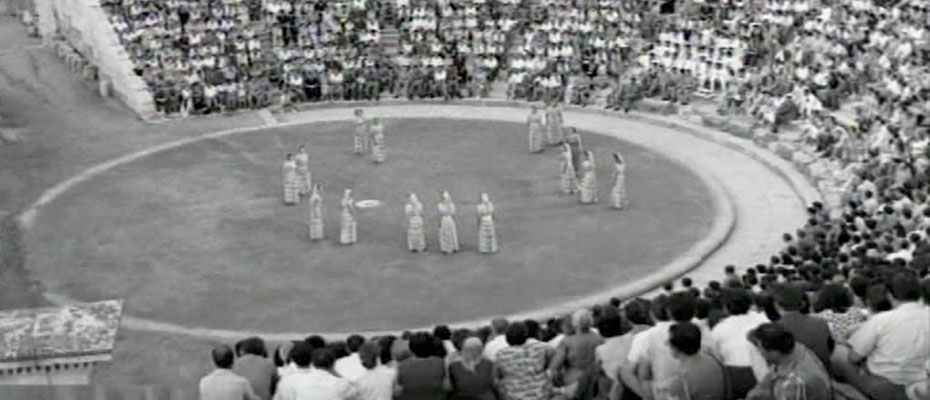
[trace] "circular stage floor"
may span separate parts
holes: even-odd
[[[194,143],[117,167],[72,189],[44,208],[28,238],[28,268],[50,291],[81,300],[125,298],[127,314],[160,321],[207,328],[276,331],[353,331],[395,329],[509,314],[565,302],[594,292],[618,286],[661,268],[707,235],[714,219],[714,200],[699,178],[685,167],[635,145],[604,136],[583,133],[584,146],[597,152],[600,204],[586,207],[559,193],[559,164],[557,147],[538,155],[527,155],[525,125],[512,123],[446,119],[390,119],[385,121],[389,159],[382,166],[351,154],[351,123],[347,121],[277,128]],[[306,143],[315,181],[325,184],[327,241],[311,244],[307,239],[307,205],[286,206],[281,203],[280,164],[284,153]],[[446,257],[438,253],[436,205],[441,190],[449,190],[457,204],[462,253]],[[429,253],[412,255],[405,250],[405,222],[402,210],[408,192],[417,192],[426,207]],[[359,211],[359,244],[349,247],[338,245],[339,199],[344,188],[353,188],[356,200],[378,199],[383,206]],[[490,256],[478,254],[474,208],[480,192],[488,192],[495,204],[501,252]],[[619,212],[606,207],[613,170],[610,152],[621,151],[627,159],[628,210]]]

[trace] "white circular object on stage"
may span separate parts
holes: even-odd
[[[361,200],[356,202],[356,206],[359,208],[373,208],[378,207],[383,203],[379,200],[372,199],[369,199],[365,200]]]

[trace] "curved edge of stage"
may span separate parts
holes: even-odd
[[[19,220],[24,229],[29,229],[42,208],[70,189],[111,169],[163,152],[201,141],[282,127],[349,119],[353,108],[373,109],[380,115],[393,109],[398,117],[425,117],[421,114],[406,114],[414,107],[450,118],[493,120],[511,122],[524,122],[527,107],[532,103],[497,100],[465,100],[448,102],[387,100],[379,102],[337,102],[305,106],[295,113],[277,114],[284,121],[260,126],[236,128],[168,142],[104,162],[81,172],[47,190],[21,214]],[[599,124],[578,127],[583,130],[610,136],[623,136],[624,140],[640,145],[686,167],[697,175],[710,192],[714,201],[715,215],[711,232],[666,266],[633,281],[620,284],[610,289],[586,295],[548,307],[504,316],[511,319],[548,318],[603,302],[612,297],[627,298],[643,295],[670,281],[700,269],[711,268],[715,271],[721,266],[705,265],[705,261],[729,241],[738,223],[738,208],[731,190],[720,176],[680,155],[671,154],[662,145],[633,139],[616,130],[612,131],[606,121],[594,120]],[[823,197],[817,188],[790,163],[744,139],[673,116],[657,116],[639,112],[621,113],[605,110],[570,106],[565,108],[566,122],[572,115],[626,119],[688,134],[700,140],[738,152],[757,162],[786,183],[791,189],[799,207],[804,208],[813,201],[821,201]],[[121,326],[129,329],[225,340],[235,340],[251,336],[260,336],[267,340],[278,341],[299,339],[306,336],[307,332],[261,332],[193,327],[124,315]],[[473,327],[484,324],[495,315],[469,321],[436,321],[454,327]],[[59,293],[45,292],[45,298],[55,304],[70,304],[78,301]],[[358,332],[364,335],[393,334],[412,327],[400,327],[394,330]],[[349,332],[318,333],[326,338],[344,338]],[[468,113],[467,108],[484,107],[488,112]],[[458,114],[448,112],[460,108]],[[507,112],[516,109],[522,112]]]

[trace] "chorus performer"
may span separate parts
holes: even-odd
[[[554,146],[558,145],[564,141],[563,126],[564,121],[562,112],[557,102],[553,102],[546,108],[546,125],[547,141],[549,146]]]
[[[387,158],[384,130],[383,124],[379,118],[373,118],[371,130],[372,131],[371,140],[371,151],[372,160],[376,163],[383,163]]]
[[[581,179],[579,187],[580,196],[579,201],[583,204],[593,204],[598,202],[596,172],[596,163],[593,151],[586,151],[584,158],[580,163],[581,173]]]
[[[311,241],[320,240],[324,238],[323,206],[322,187],[318,184],[313,187],[309,197],[309,236]]]
[[[531,106],[531,112],[527,119],[528,131],[528,144],[530,153],[538,153],[544,151],[543,140],[543,125],[542,121],[543,117],[539,112],[536,106]]]
[[[610,207],[616,209],[623,209],[627,201],[627,198],[625,188],[625,163],[620,153],[614,153],[613,156],[615,160],[614,182],[610,196]]]
[[[293,154],[288,153],[282,166],[283,180],[283,200],[285,205],[293,205],[299,203],[299,191],[300,187],[297,169],[297,165],[293,158]]]
[[[455,205],[452,200],[451,196],[448,191],[444,191],[441,196],[441,201],[438,206],[438,211],[441,217],[440,222],[439,234],[440,250],[444,253],[451,254],[460,250],[456,224],[454,219],[455,211]]]
[[[357,155],[365,155],[368,149],[368,132],[369,126],[367,119],[365,118],[363,110],[359,109],[354,110],[355,120],[355,125],[353,139],[353,152]]]
[[[560,156],[561,164],[561,191],[565,194],[573,194],[577,191],[578,181],[576,171],[574,165],[574,158],[571,146],[567,143],[563,143],[562,148],[562,152]]]
[[[408,250],[414,252],[421,252],[426,250],[425,233],[423,215],[423,206],[418,199],[417,194],[410,193],[408,197],[408,201],[405,207],[405,214],[408,221],[407,236]]]
[[[340,243],[346,245],[351,245],[357,242],[357,233],[356,210],[351,189],[346,189],[341,204],[342,207],[341,222]]]
[[[312,189],[312,178],[309,166],[309,158],[304,145],[299,146],[298,151],[295,157],[295,161],[297,168],[298,179],[300,188],[300,195],[307,195]]]
[[[494,217],[494,206],[486,192],[480,195],[480,201],[477,206],[478,226],[478,252],[486,254],[497,253],[498,247]]]

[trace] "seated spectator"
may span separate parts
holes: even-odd
[[[496,393],[495,381],[496,371],[493,363],[482,356],[484,346],[479,338],[470,337],[463,343],[459,358],[449,366],[448,376],[450,393],[450,400],[496,400],[498,397]]]
[[[311,398],[320,399],[345,400],[354,400],[358,398],[359,394],[355,385],[346,379],[336,375],[332,370],[335,361],[335,357],[330,349],[324,348],[313,350],[307,342],[297,342],[291,351],[291,357],[296,366],[297,371],[281,378],[273,400],[294,400]]]
[[[199,387],[200,399],[205,400],[256,400],[260,399],[253,391],[251,385],[247,379],[234,373],[231,369],[235,360],[235,356],[233,351],[228,345],[221,345],[214,348],[211,353],[214,364],[216,368],[213,372],[203,377],[200,381]]]
[[[777,286],[774,292],[775,307],[779,315],[777,323],[785,327],[792,335],[799,342],[815,353],[825,367],[830,365],[830,357],[835,343],[826,321],[820,318],[808,316],[801,313],[802,309],[806,307],[807,301],[805,292],[795,284],[788,283]]]
[[[346,341],[347,350],[350,355],[336,360],[334,368],[335,372],[344,378],[354,381],[358,379],[365,370],[361,362],[358,351],[366,341],[362,336],[356,334],[348,337]]]
[[[508,321],[503,318],[496,318],[491,321],[491,332],[492,336],[486,343],[484,350],[484,357],[491,361],[496,361],[496,353],[507,346],[505,333],[508,326]]]
[[[256,337],[241,340],[236,346],[236,351],[238,356],[232,370],[237,374],[247,379],[250,383],[252,388],[257,396],[264,400],[270,400],[272,396],[274,385],[277,379],[277,373],[275,365],[272,361],[267,358],[267,352],[264,341],[260,338]]]
[[[745,398],[749,400],[832,400],[833,396],[829,374],[816,356],[802,344],[795,342],[795,338],[784,326],[774,323],[766,323],[750,332],[749,339],[758,349],[770,366],[770,370]]]
[[[530,400],[549,399],[553,394],[553,389],[547,372],[552,356],[552,349],[545,344],[528,342],[528,335],[526,327],[522,322],[514,322],[507,327],[506,338],[508,346],[498,352],[497,364],[497,378],[502,397],[508,400]]]
[[[413,357],[400,362],[398,366],[398,373],[396,382],[398,395],[397,400],[429,400],[444,397],[444,381],[446,377],[446,369],[443,359],[435,356],[435,347],[433,338],[429,333],[419,332],[412,335],[409,341],[409,347]]]
[[[714,352],[725,366],[731,383],[731,388],[734,398],[743,398],[748,392],[765,373],[766,369],[764,361],[749,340],[747,336],[749,332],[762,324],[769,322],[768,318],[762,313],[751,311],[753,302],[751,293],[743,289],[724,289],[722,296],[723,304],[727,316],[713,327],[710,333],[710,337]]]
[[[696,325],[690,322],[683,322],[672,325],[669,329],[669,339],[668,344],[674,357],[680,361],[680,368],[676,382],[669,392],[676,398],[686,399],[725,400],[729,398],[729,386],[723,364],[713,356],[706,349],[702,350],[702,336],[701,329]]]
[[[893,276],[891,283],[892,300],[895,309],[874,315],[859,328],[849,339],[849,347],[848,362],[837,363],[837,371],[850,385],[874,399],[906,400],[905,387],[923,381],[926,377],[925,365],[930,357],[930,312],[925,304],[920,304],[920,285],[912,274],[900,272]],[[864,369],[856,366],[865,361]]]
[[[392,400],[394,392],[394,383],[397,373],[395,369],[385,365],[391,361],[389,359],[386,363],[382,358],[384,353],[379,344],[369,341],[361,346],[357,352],[364,370],[354,381],[358,388],[359,392],[359,400]]]
[[[595,349],[605,341],[598,333],[592,331],[593,319],[590,310],[579,310],[572,314],[572,325],[574,333],[565,337],[557,347],[555,355],[549,368],[551,373],[561,385],[566,394],[571,398],[577,387],[577,381],[595,362]]]
[[[853,332],[868,318],[863,310],[854,306],[852,293],[843,284],[827,284],[818,291],[813,308],[817,315],[827,321],[832,336],[837,342],[844,343]]]

